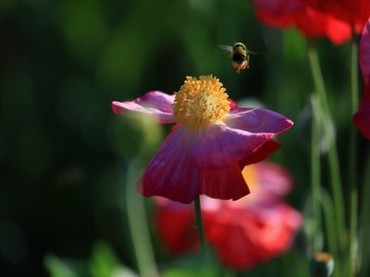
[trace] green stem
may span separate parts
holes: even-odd
[[[349,155],[348,162],[349,160],[349,172],[348,174],[349,178],[348,182],[350,195],[350,212],[349,231],[350,247],[349,264],[350,274],[353,274],[354,270],[353,268],[353,264],[357,259],[356,250],[357,227],[358,205],[358,180],[356,172],[357,166],[357,130],[351,125],[350,132]],[[357,55],[357,44],[355,40],[355,36],[354,35],[351,44],[351,114],[355,113],[358,107],[358,78]]]
[[[196,221],[199,239],[200,241],[201,253],[204,258],[208,257],[207,256],[207,252],[205,236],[203,225],[203,223],[201,211],[200,197],[198,196],[194,201],[194,205],[195,211]]]
[[[370,250],[368,246],[368,239],[370,231],[370,222],[369,218],[370,210],[370,203],[369,199],[370,191],[370,147],[367,152],[367,159],[365,168],[365,174],[364,179],[361,205],[360,224],[361,229],[360,230],[360,236],[359,243],[361,254],[361,276],[369,276],[369,262],[368,264],[370,254]]]
[[[128,167],[126,185],[126,193],[127,213],[128,223],[130,231],[135,255],[140,276],[147,277],[159,277],[159,276],[154,257],[152,245],[150,239],[149,231],[146,219],[144,200],[144,198],[137,193],[135,185],[139,177],[138,163],[135,159],[130,162]]]
[[[320,182],[321,178],[321,171],[320,150],[318,146],[320,142],[320,125],[319,121],[320,115],[320,103],[318,97],[312,96],[311,100],[312,114],[311,139],[311,155],[310,159],[311,175],[311,188],[312,216],[313,220],[311,234],[311,248],[312,254],[322,249],[317,249],[317,244],[316,242],[319,237],[319,231],[322,231],[321,224],[321,215],[319,202],[321,201],[321,186]]]
[[[336,227],[333,211],[334,211],[333,206],[332,200],[325,190],[322,194],[322,199],[321,203],[323,210],[325,219],[325,223],[327,231],[330,235],[327,237],[328,243],[328,247],[329,251],[331,254],[336,253],[338,253],[338,247],[337,242],[336,231],[335,233]],[[339,268],[338,264],[335,268],[336,268],[334,272],[338,272],[335,276],[339,273]]]
[[[328,146],[328,157],[331,188],[332,192],[335,212],[336,226],[338,242],[340,245],[340,238],[342,237],[345,230],[344,217],[344,205],[341,179],[340,174],[339,160],[334,138],[333,131],[334,127],[332,123],[331,113],[329,108],[327,94],[325,88],[321,70],[320,68],[318,56],[315,48],[310,43],[308,46],[308,55],[316,92],[320,100],[322,111],[322,124],[324,133],[324,137]],[[341,256],[340,253],[333,254],[337,257]]]

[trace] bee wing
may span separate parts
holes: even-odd
[[[219,48],[224,51],[230,54],[231,52],[232,54],[233,48],[232,46],[224,45],[218,45]]]

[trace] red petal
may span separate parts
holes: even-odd
[[[254,5],[256,6],[257,10],[261,11],[265,11],[270,13],[276,15],[276,17],[284,15],[293,14],[298,12],[302,10],[304,6],[304,5],[301,0],[253,0]]]
[[[236,163],[228,167],[218,168],[214,168],[206,169],[202,170],[202,176],[204,180],[202,187],[201,192],[202,193],[208,196],[219,199],[231,199],[236,200],[249,194],[249,190],[245,181],[241,173],[240,166]]]
[[[313,0],[309,1],[291,0],[254,0],[254,3],[257,9],[257,17],[266,24],[282,28],[295,24],[301,32],[303,32],[306,37],[328,37],[334,44],[340,44],[350,39],[351,35],[351,27],[350,22],[358,22],[355,20],[347,21],[340,17],[336,17],[338,13],[332,12],[334,5],[330,6],[329,12],[326,7],[321,9],[323,5],[317,3]],[[320,1],[320,3],[325,3],[328,1]]]
[[[188,251],[196,247],[198,241],[197,238],[197,232],[195,228],[195,219],[193,209],[193,205],[187,205],[156,197],[155,199],[158,206],[155,216],[156,226],[161,239],[169,250],[173,253],[180,254]]]
[[[368,140],[370,140],[370,104],[366,109],[362,109],[357,112],[354,116],[353,120],[355,125]]]
[[[210,243],[215,249],[223,263],[233,268],[242,269],[248,268],[256,264],[270,259],[280,254],[288,249],[293,241],[294,235],[301,223],[301,215],[286,204],[279,204],[272,208],[251,210],[249,209],[232,209],[222,205],[218,210],[212,210],[206,211],[204,215],[206,229],[206,235]]]
[[[244,158],[244,159],[240,161],[240,167],[242,168],[247,165],[257,163],[267,158],[272,154],[277,151],[280,147],[280,143],[272,139],[270,139],[250,155]]]
[[[324,0],[326,1],[320,0],[306,0],[309,4],[320,10],[348,23],[355,25],[351,27],[355,27],[359,25],[363,25],[366,21],[370,13],[370,4],[369,0]]]
[[[307,7],[305,13],[298,17],[297,18],[297,27],[308,37],[326,37],[330,39],[333,43],[337,44],[341,44],[347,41],[351,38],[351,28],[350,24],[346,22],[336,18],[329,13],[325,13],[321,11],[311,7]]]
[[[277,27],[284,28],[296,23],[296,19],[298,14],[299,14],[304,10],[305,6],[303,2],[299,0],[253,0],[254,4],[256,7],[256,15],[258,19],[266,24]]]

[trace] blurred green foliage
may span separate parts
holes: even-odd
[[[129,269],[121,266],[120,263],[112,250],[106,243],[99,241],[92,246],[92,255],[89,260],[64,259],[59,258],[51,254],[46,255],[45,260],[45,264],[52,277],[81,277],[85,276],[98,277],[109,277],[113,276],[130,277],[136,277],[137,275]]]
[[[111,101],[133,99],[150,90],[159,90],[170,93],[178,90],[187,75],[213,74],[219,77],[233,99],[255,98],[269,108],[285,114],[296,122],[295,128],[281,138],[282,148],[273,158],[288,168],[294,176],[296,186],[289,199],[297,208],[303,209],[302,203],[309,189],[308,161],[301,158],[308,150],[307,115],[304,110],[313,87],[307,60],[305,39],[293,29],[285,32],[265,27],[255,19],[250,1],[197,0],[156,0],[109,0],[57,1],[35,0],[1,0],[0,5],[0,197],[0,276],[48,276],[69,276],[64,272],[74,272],[63,258],[87,260],[93,255],[90,272],[109,271],[113,265],[120,264],[135,268],[125,219],[124,186],[125,167],[142,143],[147,153],[153,153],[160,142],[149,137],[162,135],[157,129],[140,133],[138,126],[145,123],[130,124],[133,119],[113,116],[110,106]],[[350,118],[348,102],[348,45],[334,47],[326,40],[316,42],[322,57],[322,65],[331,99],[331,108],[336,110],[335,119],[339,127],[339,144],[344,146],[347,138],[346,129]],[[304,249],[297,255],[287,254],[289,262],[283,257],[252,270],[250,276],[268,276],[273,270],[276,277],[285,270],[296,272],[295,276],[306,276]],[[231,67],[229,57],[218,49],[218,44],[231,44],[242,40],[256,54],[251,56],[251,69],[239,75]],[[91,247],[99,239],[105,239],[114,249]],[[164,263],[169,257],[157,249],[160,262]],[[89,276],[110,276],[107,272]],[[173,272],[165,276],[184,276]],[[142,158],[149,161],[150,154]]]

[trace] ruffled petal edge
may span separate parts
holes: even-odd
[[[145,197],[154,196],[160,196],[183,203],[191,203],[199,194],[204,194],[214,198],[236,200],[248,194],[249,190],[242,176],[238,161],[236,161],[225,166],[216,167],[208,166],[199,166],[195,163],[195,159],[198,155],[195,146],[198,142],[197,137],[181,126],[177,126],[171,132],[151,161],[145,170],[139,184],[139,190]]]
[[[136,100],[123,102],[117,101],[112,101],[112,109],[115,114],[122,114],[129,111],[143,113],[153,117],[160,123],[164,124],[167,123],[173,123],[175,120],[173,114],[172,104],[174,103],[174,99],[175,95],[169,95],[160,91],[153,91],[147,93],[141,97],[134,99]]]

